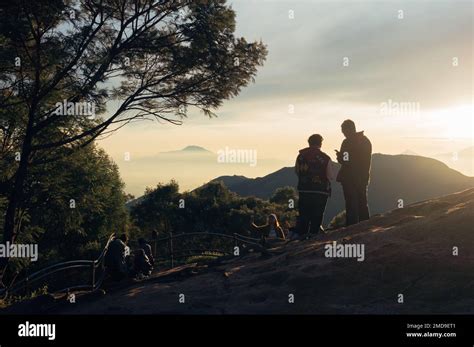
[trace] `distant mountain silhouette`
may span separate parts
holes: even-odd
[[[243,175],[250,177],[262,176],[283,166],[288,164],[287,160],[261,157],[258,157],[258,165],[253,166],[249,163],[245,162],[241,163],[234,163],[230,162],[226,163],[219,162],[217,153],[203,147],[195,145],[188,145],[181,149],[177,150],[157,152],[146,156],[132,156],[132,160],[128,162],[121,162],[120,169],[122,177],[127,184],[126,191],[136,196],[142,195],[146,187],[155,187],[159,182],[166,183],[172,179],[176,180],[179,184],[181,191],[191,190],[196,188],[218,176],[225,175],[231,173],[237,175]]]
[[[195,154],[212,154],[212,152],[203,147],[194,145],[189,145],[184,148],[180,150],[169,151],[165,152],[161,152],[160,154],[178,154],[182,153]]]
[[[202,147],[194,145],[189,145],[182,149],[182,151],[191,152],[210,152],[210,151]]]
[[[468,177],[450,168],[438,160],[419,156],[374,154],[372,160],[371,181],[369,187],[369,203],[372,214],[376,214],[397,208],[400,198],[404,205],[474,187],[474,177]],[[214,180],[221,181],[231,190],[243,196],[254,196],[267,199],[272,195],[277,188],[287,186],[296,187],[297,179],[293,167],[286,167],[265,176],[252,179],[241,176],[221,176]],[[328,223],[335,215],[344,209],[344,201],[341,187],[339,183],[334,182],[332,195],[328,204],[326,211],[324,223]],[[338,170],[339,164],[334,164]]]

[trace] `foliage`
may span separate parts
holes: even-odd
[[[298,196],[297,192],[295,188],[290,186],[284,186],[286,187],[277,188],[276,190],[270,199],[270,202],[280,204],[289,204],[291,200],[292,201],[295,202],[298,200]]]
[[[32,168],[25,190],[26,196],[24,204],[26,208],[22,219],[21,232],[17,241],[21,243],[38,243],[39,253],[39,259],[35,266],[39,266],[47,263],[70,259],[86,258],[91,259],[99,253],[105,239],[113,232],[124,232],[128,224],[128,215],[125,205],[125,195],[123,191],[123,183],[120,178],[117,166],[109,158],[104,151],[92,145],[90,145],[74,153],[39,168]],[[14,270],[26,264],[25,260],[15,259],[12,263]],[[0,204],[0,213],[6,208]]]
[[[262,42],[248,42],[243,38],[235,37],[235,13],[225,0],[192,1],[130,0],[39,0],[6,2],[0,9],[0,192],[3,198],[3,242],[41,238],[48,245],[59,240],[62,247],[45,248],[51,252],[47,257],[61,257],[64,252],[75,252],[88,236],[92,242],[110,229],[120,229],[123,215],[116,202],[123,198],[115,167],[100,165],[105,155],[97,152],[95,157],[83,160],[78,153],[98,138],[108,135],[132,121],[148,119],[180,124],[189,107],[195,107],[209,117],[226,100],[235,96],[254,79],[258,68],[265,61],[266,49]],[[80,102],[95,110],[90,114],[73,111]],[[59,112],[58,104],[74,104],[72,112]],[[71,195],[77,200],[78,208],[68,211]],[[1,258],[1,272],[7,266],[8,258]],[[114,109],[108,109],[109,101],[114,101]],[[36,205],[47,208],[43,213]],[[111,184],[103,182],[107,176]]]
[[[221,182],[211,182],[191,192],[179,193],[179,185],[173,181],[168,184],[159,184],[155,189],[147,189],[142,201],[131,208],[131,214],[133,223],[148,234],[155,230],[159,233],[164,234],[171,232],[175,233],[196,232],[214,232],[228,234],[238,233],[243,234],[249,234],[250,225],[253,220],[258,224],[266,223],[267,216],[271,213],[276,213],[282,223],[294,224],[296,210],[288,208],[288,203],[280,204],[253,197],[241,197],[232,192]]]

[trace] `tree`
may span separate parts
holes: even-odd
[[[190,192],[179,193],[178,185],[174,180],[167,184],[159,184],[155,189],[147,189],[144,196],[139,198],[140,202],[134,205],[131,209],[132,222],[146,233],[156,228],[159,232],[165,229],[175,233],[198,232],[211,232],[227,234],[238,233],[248,234],[252,219],[261,224],[265,223],[269,214],[275,213],[283,224],[294,224],[296,217],[295,209],[288,208],[288,204],[278,204],[254,197],[242,197],[232,192],[220,181],[212,181]],[[166,228],[163,227],[163,221],[167,222]]]
[[[120,233],[125,232],[128,224],[128,213],[125,206],[124,184],[120,177],[117,166],[104,151],[91,144],[58,161],[47,164],[47,172],[31,170],[31,178],[34,182],[33,190],[26,195],[30,197],[27,203],[31,224],[42,228],[43,233],[39,241],[39,247],[44,250],[57,249],[58,258],[72,258],[81,256],[81,249],[89,242],[107,239],[111,232]]]
[[[209,116],[226,100],[237,95],[242,87],[253,81],[258,66],[262,65],[266,55],[266,48],[261,42],[249,43],[243,38],[234,38],[235,14],[224,0],[191,1],[137,0],[48,0],[24,1],[16,0],[0,7],[0,117],[1,167],[6,169],[2,174],[0,188],[8,196],[4,219],[3,242],[13,242],[20,230],[25,185],[30,167],[43,165],[71,153],[135,120],[156,120],[180,124],[189,107],[196,107]],[[115,100],[114,109],[106,112],[109,100]]]
[[[283,205],[289,205],[290,201],[296,202],[298,199],[297,193],[294,187],[288,186],[285,187],[277,188],[274,193],[270,199],[270,202]]]
[[[144,195],[138,203],[131,208],[131,215],[136,225],[143,231],[149,234],[153,231],[159,229],[163,230],[168,228],[170,220],[175,218],[177,214],[176,212],[179,207],[179,200],[181,195],[179,193],[179,186],[174,180],[167,184],[159,184],[154,188],[147,188]]]
[[[37,262],[29,264],[27,260],[17,259],[9,263],[9,274],[27,265],[37,268],[49,263],[63,260],[80,259],[96,257],[100,251],[101,243],[113,232],[120,233],[125,231],[129,226],[128,214],[125,205],[124,185],[119,176],[118,168],[110,159],[104,151],[91,144],[60,160],[43,165],[41,169],[37,167],[31,167],[25,186],[25,194],[23,215],[21,228],[23,232],[17,237],[17,242],[26,243],[37,243],[41,252]],[[0,205],[0,213],[4,212],[4,206]]]

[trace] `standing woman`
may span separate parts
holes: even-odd
[[[285,240],[285,235],[275,214],[270,214],[267,219],[267,223],[265,225],[259,226],[252,222],[251,226],[253,230],[257,231],[257,232],[261,233],[262,237],[274,239],[280,239]]]

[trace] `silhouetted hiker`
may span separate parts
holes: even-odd
[[[259,232],[260,236],[261,236],[265,238],[281,239],[285,240],[285,235],[279,223],[277,216],[274,214],[270,214],[267,219],[267,223],[265,225],[259,226],[252,222],[251,226],[255,231]]]
[[[372,147],[371,143],[365,135],[363,131],[357,132],[355,124],[352,120],[345,120],[341,126],[341,130],[346,138],[342,143],[340,151],[337,151],[337,160],[342,165],[336,180],[342,184],[345,199],[346,217],[346,226],[351,225],[369,219],[369,211],[367,199],[367,187],[369,182],[371,161]]]
[[[128,247],[126,244],[127,240],[127,236],[123,233],[119,238],[115,238],[114,240],[110,242],[107,252],[105,256],[105,263],[107,270],[110,274],[114,280],[120,280],[127,276],[128,272],[127,259],[126,259],[128,251],[127,252]]]
[[[153,268],[153,267],[149,259],[145,253],[144,249],[140,248],[134,252],[134,274],[137,276],[148,276],[150,275]]]
[[[333,179],[333,175],[330,156],[321,151],[323,137],[318,134],[314,134],[309,137],[308,141],[309,147],[300,150],[295,165],[295,171],[298,177],[298,183],[299,201],[298,206],[299,214],[296,227],[298,238],[305,238],[308,232],[315,233],[319,232],[320,230],[328,198],[331,192],[331,185],[330,180]]]
[[[151,264],[154,264],[154,258],[152,253],[152,249],[150,245],[151,244],[148,244],[144,238],[140,238],[138,241],[139,245],[140,248],[144,250],[145,254],[148,258]]]

